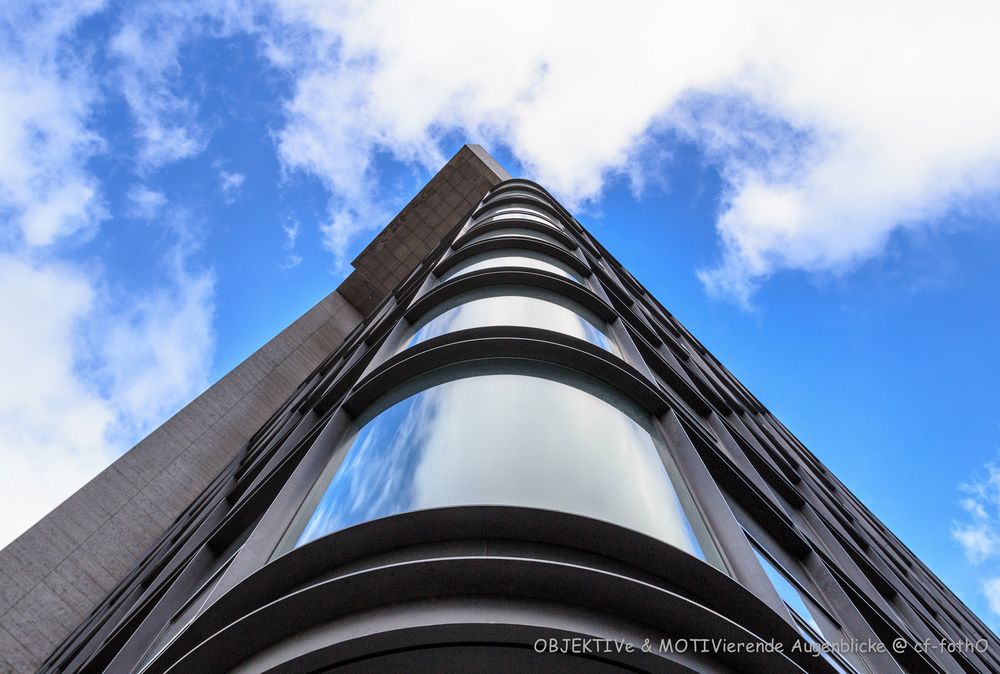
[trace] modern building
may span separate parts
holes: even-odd
[[[1000,672],[1000,641],[541,185],[511,177],[479,147],[466,146],[454,157],[357,258],[354,271],[339,288],[0,553],[0,645],[5,671],[162,673],[241,672],[890,672],[925,673]]]

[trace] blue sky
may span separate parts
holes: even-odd
[[[875,12],[868,5],[764,2],[749,7],[559,4],[533,7],[529,23],[488,3],[375,3],[333,7],[304,0],[115,3],[14,1],[0,10],[0,487],[5,493],[0,542],[7,542],[337,285],[360,249],[463,142],[482,142],[512,173],[540,180],[923,559],[996,629],[1000,622],[1000,443],[996,383],[1000,378],[1000,210],[1000,86],[990,67],[1000,59],[988,3],[955,3],[947,12],[887,1]]]

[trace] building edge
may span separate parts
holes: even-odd
[[[107,467],[98,475],[0,551],[0,671],[34,671],[132,570],[169,527],[231,462],[257,428],[265,423],[330,352],[376,308],[378,301],[410,275],[441,237],[475,206],[489,189],[512,176],[479,145],[464,145],[353,261],[354,270],[340,286]]]

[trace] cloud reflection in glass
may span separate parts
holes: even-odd
[[[546,329],[582,339],[614,353],[618,353],[605,331],[599,327],[603,322],[584,308],[554,293],[527,287],[516,288],[503,287],[486,289],[462,295],[441,306],[435,315],[418,324],[411,338],[405,341],[401,350],[435,337],[459,330],[491,326],[516,326]]]
[[[574,513],[608,521],[654,536],[703,559],[704,555],[650,433],[633,418],[597,396],[563,382],[520,374],[491,374],[454,380],[428,388],[387,408],[362,427],[350,443],[339,467],[319,480],[298,521],[308,518],[294,544],[295,548],[321,536],[372,519],[419,509],[469,504],[526,506]]]
[[[529,269],[547,271],[578,283],[582,283],[578,274],[567,265],[549,256],[525,250],[514,252],[510,251],[488,252],[472,256],[457,263],[442,274],[441,280],[444,281],[457,276],[475,271],[504,267],[519,267]]]

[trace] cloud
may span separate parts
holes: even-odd
[[[961,485],[960,489],[965,495],[959,504],[966,515],[965,521],[953,523],[952,535],[961,546],[968,560],[974,564],[979,564],[1000,556],[1000,466],[989,461],[985,466],[985,474],[976,481]]]
[[[175,412],[209,384],[208,377],[215,345],[215,335],[213,329],[215,278],[210,270],[193,270],[189,261],[199,246],[182,220],[175,217],[171,224],[177,240],[163,257],[165,271],[156,287],[140,293],[130,293],[109,303],[103,314],[95,316],[91,328],[94,339],[89,352],[97,355],[97,363],[93,365],[93,376],[98,381],[117,414],[119,440],[128,441],[136,439]]]
[[[128,192],[127,197],[130,204],[127,210],[128,215],[135,218],[145,220],[150,220],[159,215],[167,200],[164,194],[149,189],[141,185],[133,185]]]
[[[987,599],[990,609],[999,616],[1000,614],[1000,578],[996,577],[986,580],[982,585],[982,590]]]
[[[17,504],[17,508],[5,508],[0,516],[0,545],[5,544],[29,524],[43,515],[106,465],[113,455],[106,439],[115,418],[110,406],[78,372],[77,327],[94,309],[95,293],[84,273],[61,265],[37,265],[5,255],[0,256],[0,376],[0,450],[4,468],[0,473],[0,488],[7,503]]]
[[[284,269],[290,269],[295,267],[302,262],[302,257],[294,253],[295,247],[300,231],[300,225],[295,219],[288,219],[282,226],[284,237],[282,246],[288,252],[286,256],[279,266]]]
[[[204,387],[215,340],[211,330],[215,281],[209,271],[193,269],[190,260],[198,247],[188,232],[173,224],[172,243],[164,259],[165,272],[144,290],[117,287],[101,265],[80,255],[80,247],[108,218],[102,195],[103,188],[89,164],[105,150],[105,142],[93,129],[95,110],[104,100],[95,74],[75,38],[80,22],[102,9],[100,2],[50,2],[41,4],[6,3],[0,9],[0,146],[0,493],[17,506],[0,512],[0,546],[5,544],[91,478],[132,442]],[[126,194],[138,217],[154,217],[164,202],[163,195],[136,184]]]
[[[959,504],[965,514],[964,520],[952,523],[952,538],[958,542],[967,560],[976,567],[985,568],[988,563],[993,563],[992,571],[996,570],[995,564],[1000,558],[1000,466],[990,461],[985,466],[983,475],[973,482],[959,486],[964,495]],[[981,589],[993,611],[1000,616],[1000,577],[990,574],[981,584]]]
[[[205,388],[213,351],[214,280],[210,272],[189,270],[187,249],[180,243],[167,254],[165,279],[152,290],[122,294],[103,283],[96,268],[50,260],[33,262],[7,254],[0,255],[0,447],[4,470],[0,471],[0,492],[19,508],[6,508],[0,516],[0,547],[71,494],[126,448]]]
[[[696,143],[724,181],[716,226],[720,248],[718,262],[697,272],[708,291],[749,304],[758,285],[780,270],[839,273],[880,254],[894,233],[931,225],[970,205],[995,208],[1000,177],[1000,91],[987,67],[1000,57],[991,29],[1000,15],[995,3],[961,1],[946,13],[922,4],[887,2],[874,12],[866,3],[764,2],[740,5],[709,1],[692,6],[639,1],[624,8],[594,3],[510,3],[502,13],[486,2],[337,3],[291,0],[252,3],[231,0],[197,3],[153,2],[125,11],[111,42],[116,89],[129,104],[140,145],[139,161],[147,170],[202,152],[213,131],[200,118],[198,87],[183,87],[182,52],[196,41],[250,34],[273,65],[291,77],[294,88],[275,138],[283,166],[319,177],[330,195],[323,231],[324,245],[345,266],[361,236],[381,225],[391,214],[380,203],[376,157],[384,155],[431,170],[440,165],[445,139],[458,136],[509,150],[524,169],[578,209],[598,200],[609,181],[625,177],[636,191],[660,183],[671,153],[655,150],[674,138]],[[83,172],[64,171],[45,191],[44,210],[25,213],[25,228],[38,241],[49,241],[58,227],[82,227],[102,214],[95,186]],[[97,141],[77,132],[88,91],[51,110],[66,110],[64,154]]]
[[[245,180],[245,175],[237,172],[230,172],[221,167],[218,167],[219,178],[224,200],[228,203],[232,203],[236,198]]]
[[[657,134],[672,134],[698,144],[723,178],[724,190],[717,222],[721,253],[718,263],[699,272],[707,289],[747,303],[760,283],[778,271],[840,272],[880,253],[894,232],[930,225],[976,199],[995,199],[1000,180],[1000,91],[989,65],[1000,60],[1000,44],[993,35],[1000,9],[994,2],[959,2],[944,12],[932,5],[897,2],[879,4],[796,2],[720,3],[509,3],[501,10],[487,3],[319,3],[306,0],[277,0],[282,25],[267,35],[268,52],[299,79],[279,139],[279,153],[288,168],[310,172],[323,180],[333,195],[325,234],[328,248],[342,254],[354,237],[372,226],[365,195],[375,177],[372,160],[378,152],[434,168],[442,138],[452,133],[496,147],[506,145],[527,171],[577,207],[599,198],[609,179],[625,174],[641,184],[664,167],[654,162],[637,172],[635,153]]]
[[[375,229],[385,223],[392,215],[371,196],[376,192],[377,177],[374,173],[374,152],[387,141],[378,130],[371,128],[368,115],[367,78],[362,74],[338,67],[333,73],[325,71],[309,73],[298,81],[294,98],[286,107],[288,122],[278,136],[279,155],[287,167],[308,171],[321,179],[331,194],[327,222],[321,226],[324,247],[335,255],[338,265],[345,267],[349,260],[350,245],[358,234]]]
[[[129,16],[113,43],[121,64],[123,88],[137,122],[145,160],[155,165],[199,152],[211,132],[198,123],[196,98],[178,93],[181,49],[196,38],[251,34],[273,66],[290,76],[294,88],[275,138],[284,169],[314,175],[331,195],[322,229],[325,247],[345,266],[361,236],[381,225],[392,214],[379,204],[377,158],[386,155],[431,171],[441,164],[444,140],[458,136],[510,151],[525,170],[577,209],[597,201],[610,181],[625,177],[636,191],[661,182],[671,154],[656,149],[678,138],[697,144],[723,179],[723,191],[716,224],[720,249],[718,262],[698,272],[707,290],[749,304],[758,285],[782,269],[839,274],[881,253],[894,233],[931,225],[970,205],[995,205],[1000,178],[1000,92],[987,66],[1000,58],[1000,45],[991,34],[1000,10],[993,2],[960,2],[946,13],[927,5],[888,1],[875,12],[865,3],[763,2],[740,5],[710,1],[689,5],[637,1],[623,7],[594,3],[509,3],[502,13],[486,2],[430,2],[320,3],[308,0],[245,3],[223,0],[192,5],[149,3]]]
[[[87,119],[98,92],[87,77],[86,64],[65,49],[63,42],[82,20],[100,8],[100,2],[49,3],[48,12],[37,13],[23,3],[6,3],[0,14],[0,114],[0,216],[3,222],[3,243],[45,247],[57,239],[78,232],[90,232],[105,215],[96,180],[86,171],[86,161],[102,148],[102,140],[87,128]]]
[[[968,560],[974,564],[979,564],[995,556],[1000,549],[1000,537],[994,525],[983,520],[979,520],[972,524],[955,525],[952,530],[952,535],[960,544]]]
[[[282,224],[282,228],[284,235],[283,247],[288,250],[293,250],[300,233],[300,224],[294,220],[290,220]]]
[[[129,301],[114,302],[94,281],[94,270],[57,262],[32,263],[10,255],[0,255],[0,406],[0,450],[4,468],[0,473],[0,490],[10,502],[19,505],[0,514],[0,546],[6,543],[100,471],[124,449],[205,387],[214,343],[211,330],[214,286],[211,274],[186,271],[181,257],[173,258],[170,283],[151,292],[133,294]]]
[[[985,2],[954,2],[947,13],[921,3],[797,2],[720,3],[541,3],[408,2],[332,3],[298,0],[246,3],[235,0],[196,3],[153,2],[127,7],[109,20],[114,36],[91,51],[75,32],[83,20],[103,10],[101,2],[3,3],[0,54],[0,241],[7,283],[24,283],[26,299],[64,293],[48,315],[5,326],[15,347],[48,343],[59,356],[38,384],[37,399],[58,406],[61,385],[85,412],[77,445],[60,445],[64,428],[42,429],[30,412],[17,413],[3,445],[56,458],[58,446],[90,466],[119,427],[141,426],[161,412],[144,413],[161,372],[164,400],[177,400],[187,384],[196,389],[211,348],[212,273],[192,268],[186,245],[167,254],[160,285],[133,296],[109,284],[95,265],[67,261],[56,252],[94,233],[108,217],[101,184],[90,167],[107,143],[94,129],[95,110],[119,96],[128,105],[138,145],[137,165],[143,175],[203,151],[212,135],[200,109],[201,83],[186,80],[184,52],[197,41],[250,35],[291,87],[272,137],[284,169],[314,175],[330,194],[322,229],[325,247],[345,266],[360,238],[388,220],[377,167],[385,157],[432,172],[455,136],[507,150],[527,173],[547,185],[573,207],[588,208],[614,180],[626,179],[637,191],[659,183],[671,153],[656,150],[679,138],[697,144],[724,184],[718,215],[719,259],[699,274],[707,289],[749,304],[758,285],[779,271],[840,272],[879,254],[895,233],[934,225],[959,208],[995,204],[1000,176],[1000,87],[990,68],[1000,57],[994,29],[1000,8]],[[971,559],[993,560],[998,553],[995,501],[970,492],[966,519],[953,530]],[[136,187],[129,206],[151,218],[160,205],[155,192]],[[122,347],[88,352],[86,341],[102,333]],[[106,53],[109,73],[95,76],[89,54]],[[195,342],[188,362],[173,350],[178,339]],[[299,263],[292,241],[285,264]]]
[[[145,169],[153,169],[199,154],[208,145],[212,130],[200,119],[198,101],[183,89],[182,49],[196,39],[225,37],[237,30],[249,28],[250,13],[241,2],[208,2],[204,3],[150,2],[137,5],[125,14],[116,33],[110,41],[110,50],[115,68],[114,88],[123,96],[131,112],[139,145],[138,161]]]

